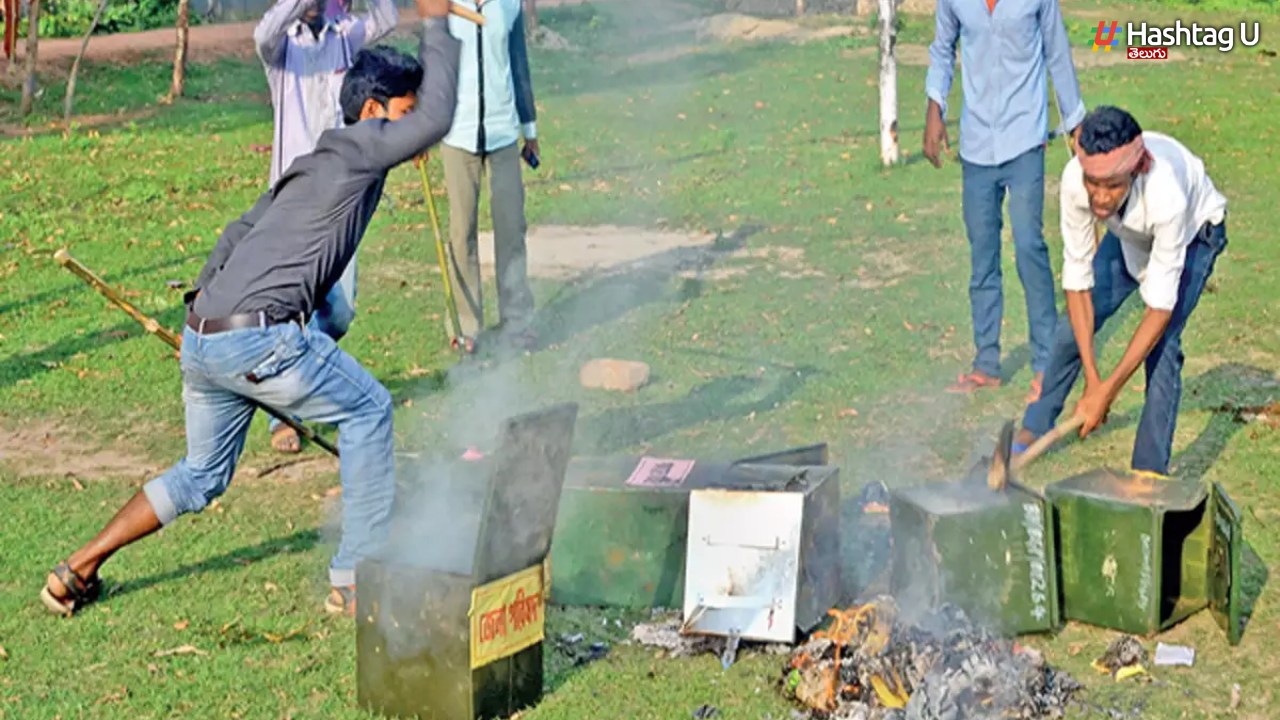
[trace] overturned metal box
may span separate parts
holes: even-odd
[[[641,608],[682,606],[684,587],[689,494],[696,490],[733,482],[735,465],[758,464],[821,466],[828,462],[825,443],[748,458],[727,464],[682,458],[640,457],[574,458],[568,467],[552,548],[552,600],[563,605]]]
[[[998,631],[1017,634],[1055,630],[1062,622],[1051,510],[1043,496],[1011,480],[1002,490],[991,490],[977,474],[961,482],[934,482],[891,491],[890,516],[892,539],[892,593],[904,611],[929,611],[948,603],[961,609],[976,623]]]
[[[508,419],[502,426],[497,452],[482,462],[441,461],[403,464],[397,470],[402,481],[387,550],[357,566],[357,691],[359,705],[382,715],[430,720],[474,720],[510,715],[537,702],[543,690],[543,650],[547,573],[545,568],[577,414],[577,405],[568,404]]]
[[[1240,589],[1241,518],[1238,510],[1219,483],[1209,487],[1199,482],[1100,469],[1068,478],[1047,487],[1046,494],[1056,510],[1060,546],[1064,615],[1069,619],[1140,635],[1150,635],[1166,629],[1208,606],[1233,646],[1241,640]]]
[[[683,598],[684,628],[685,632],[771,642],[793,643],[797,629],[804,633],[817,626],[840,599],[840,500],[838,467],[736,466],[731,487],[698,489],[689,495],[686,583]]]

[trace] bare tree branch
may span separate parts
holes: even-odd
[[[72,113],[76,83],[79,69],[91,37],[95,31],[108,4],[109,0],[100,0],[95,14],[88,29],[83,38],[81,47],[74,61],[69,76],[64,99],[64,124],[69,127]]]

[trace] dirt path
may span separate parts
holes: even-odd
[[[127,63],[156,54],[166,55],[173,52],[176,36],[173,27],[148,31],[97,36],[91,39],[86,54],[86,61]],[[253,29],[256,22],[246,22],[210,24],[191,27],[189,38],[189,57],[192,62],[206,62],[223,57],[251,57],[253,53]],[[81,43],[81,38],[52,38],[40,40],[38,55],[41,72],[68,72]],[[400,8],[399,32],[410,32],[417,21],[415,11],[410,8]],[[587,0],[538,0],[538,8],[544,8],[583,3]],[[25,40],[21,40],[15,56],[15,62],[20,68],[24,62]]]

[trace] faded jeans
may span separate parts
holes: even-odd
[[[1006,191],[1015,247],[1016,268],[1025,292],[1031,353],[1030,362],[1033,372],[1042,372],[1046,367],[1056,322],[1055,285],[1047,246],[1043,237],[1044,176],[1045,150],[1043,146],[1036,147],[1000,165],[982,166],[963,161],[963,215],[971,251],[970,304],[976,354],[973,369],[1000,378],[1000,338],[1003,315],[1003,299],[1001,257],[1003,218],[1002,206]]]
[[[1132,469],[1167,474],[1182,388],[1183,353],[1181,335],[1213,271],[1216,259],[1227,247],[1225,223],[1217,225],[1205,225],[1188,247],[1176,303],[1166,330],[1145,361],[1146,383],[1145,401],[1139,422],[1132,457]],[[1059,324],[1040,399],[1027,408],[1022,427],[1038,437],[1050,430],[1063,409],[1067,397],[1080,372],[1082,363],[1069,319],[1064,315]],[[1140,285],[1126,269],[1119,238],[1107,231],[1093,260],[1094,286],[1091,292],[1095,334]]]
[[[186,418],[187,456],[144,487],[144,492],[162,524],[167,526],[183,514],[199,512],[225,492],[233,476],[256,408],[251,399],[304,419],[337,425],[343,502],[341,540],[329,566],[332,585],[353,585],[356,562],[376,552],[387,540],[387,527],[395,493],[391,395],[374,377],[324,333],[290,323],[267,327],[236,330],[202,336],[184,325],[181,360]],[[257,383],[245,378],[254,374]]]
[[[318,305],[310,322],[310,328],[325,333],[336,342],[341,340],[347,332],[355,314],[356,280],[356,258],[354,254],[339,281],[334,284],[322,303]],[[269,416],[268,431],[273,434],[282,422],[273,416]]]

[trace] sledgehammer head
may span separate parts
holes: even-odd
[[[1009,472],[1012,442],[1015,430],[1015,422],[1011,420],[1005,423],[1000,433],[988,471],[987,479],[989,488],[993,490],[1002,490],[1007,483]]]

